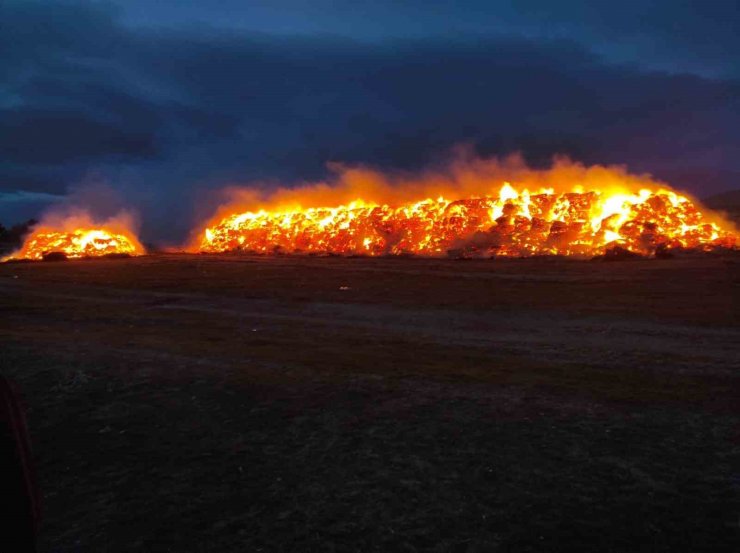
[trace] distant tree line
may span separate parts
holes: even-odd
[[[8,253],[19,248],[22,244],[25,237],[30,231],[34,225],[38,223],[38,221],[34,219],[30,219],[23,223],[17,224],[9,228],[7,228],[0,223],[0,253]]]

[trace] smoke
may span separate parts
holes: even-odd
[[[644,188],[657,190],[671,187],[648,175],[633,175],[623,166],[587,166],[564,157],[555,157],[548,168],[535,169],[528,166],[521,154],[484,158],[476,156],[470,147],[458,146],[447,161],[419,171],[384,171],[367,166],[329,163],[330,178],[316,183],[307,183],[294,187],[276,187],[266,183],[227,186],[216,193],[222,200],[210,215],[201,218],[190,239],[191,246],[208,222],[217,221],[229,214],[258,210],[290,211],[316,207],[333,207],[357,201],[368,203],[394,205],[442,196],[449,200],[496,195],[505,183],[513,183],[519,190],[527,189],[533,193],[549,190],[559,193],[586,190],[608,190],[613,192],[634,193]]]
[[[127,205],[122,193],[106,183],[94,180],[89,180],[72,187],[66,196],[44,212],[41,217],[38,226],[60,230],[68,230],[84,226],[99,226],[109,228],[113,230],[121,229],[135,233],[140,227],[141,221],[137,211]]]
[[[126,205],[122,194],[111,186],[98,181],[87,181],[72,188],[69,194],[44,211],[39,221],[33,228],[26,242],[35,235],[46,232],[72,232],[79,229],[101,229],[126,236],[136,249],[145,251],[137,237],[141,222],[137,212]],[[13,253],[10,257],[18,256],[22,249]]]
[[[635,192],[642,188],[671,188],[666,184],[648,175],[633,175],[623,166],[587,166],[564,157],[555,157],[548,169],[532,169],[526,163],[520,153],[504,157],[481,158],[473,156],[467,148],[457,150],[451,161],[443,165],[414,172],[406,171],[383,171],[368,166],[333,163],[328,165],[331,176],[328,180],[291,187],[267,188],[260,184],[226,187],[221,193],[228,197],[227,209],[242,206],[248,209],[287,209],[337,205],[359,199],[380,203],[397,203],[448,194],[452,199],[496,193],[503,183],[509,182],[530,190],[552,189],[556,192],[570,191],[577,187]]]

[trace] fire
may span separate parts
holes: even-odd
[[[545,255],[594,256],[616,246],[646,256],[677,249],[697,249],[734,248],[738,237],[729,223],[701,210],[693,201],[663,185],[627,176],[619,170],[595,168],[562,163],[552,171],[539,174],[527,170],[524,182],[551,177],[575,176],[589,185],[539,187],[535,189],[510,183],[482,182],[478,171],[474,188],[489,188],[481,193],[460,197],[454,189],[465,191],[466,186],[448,186],[448,194],[396,202],[378,202],[366,198],[320,207],[291,206],[231,212],[215,219],[200,234],[197,249],[202,252],[245,251],[357,255],[410,254],[436,256],[452,253],[463,256],[522,256]],[[323,185],[319,194],[323,200],[332,192]],[[378,174],[370,174],[370,181],[377,181]],[[337,196],[348,192],[338,187]]]
[[[87,216],[70,218],[64,221],[51,224],[44,224],[35,228],[26,239],[21,249],[10,256],[10,259],[19,259],[40,260],[52,253],[60,253],[69,258],[96,257],[113,254],[140,255],[144,254],[145,250],[134,235],[122,224],[120,219],[107,221],[105,225],[94,225]]]

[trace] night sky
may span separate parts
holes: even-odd
[[[327,177],[326,162],[362,163],[385,169],[413,169],[440,162],[462,143],[484,156],[521,152],[532,165],[544,165],[557,153],[586,163],[625,164],[632,172],[647,172],[700,196],[740,187],[740,10],[737,1],[574,1],[528,0],[515,2],[407,1],[328,1],[322,0],[218,1],[22,2],[0,1],[0,222],[7,225],[37,214],[71,191],[100,183],[115,191],[111,203],[132,206],[141,213],[143,237],[177,241],[191,228],[208,190],[235,183],[297,183]]]

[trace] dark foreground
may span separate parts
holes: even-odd
[[[136,259],[0,265],[0,369],[19,383],[26,397],[45,510],[40,551],[218,551],[736,551],[740,549],[740,261],[737,257],[604,263],[537,260],[504,262],[397,259],[276,258],[165,256]]]

